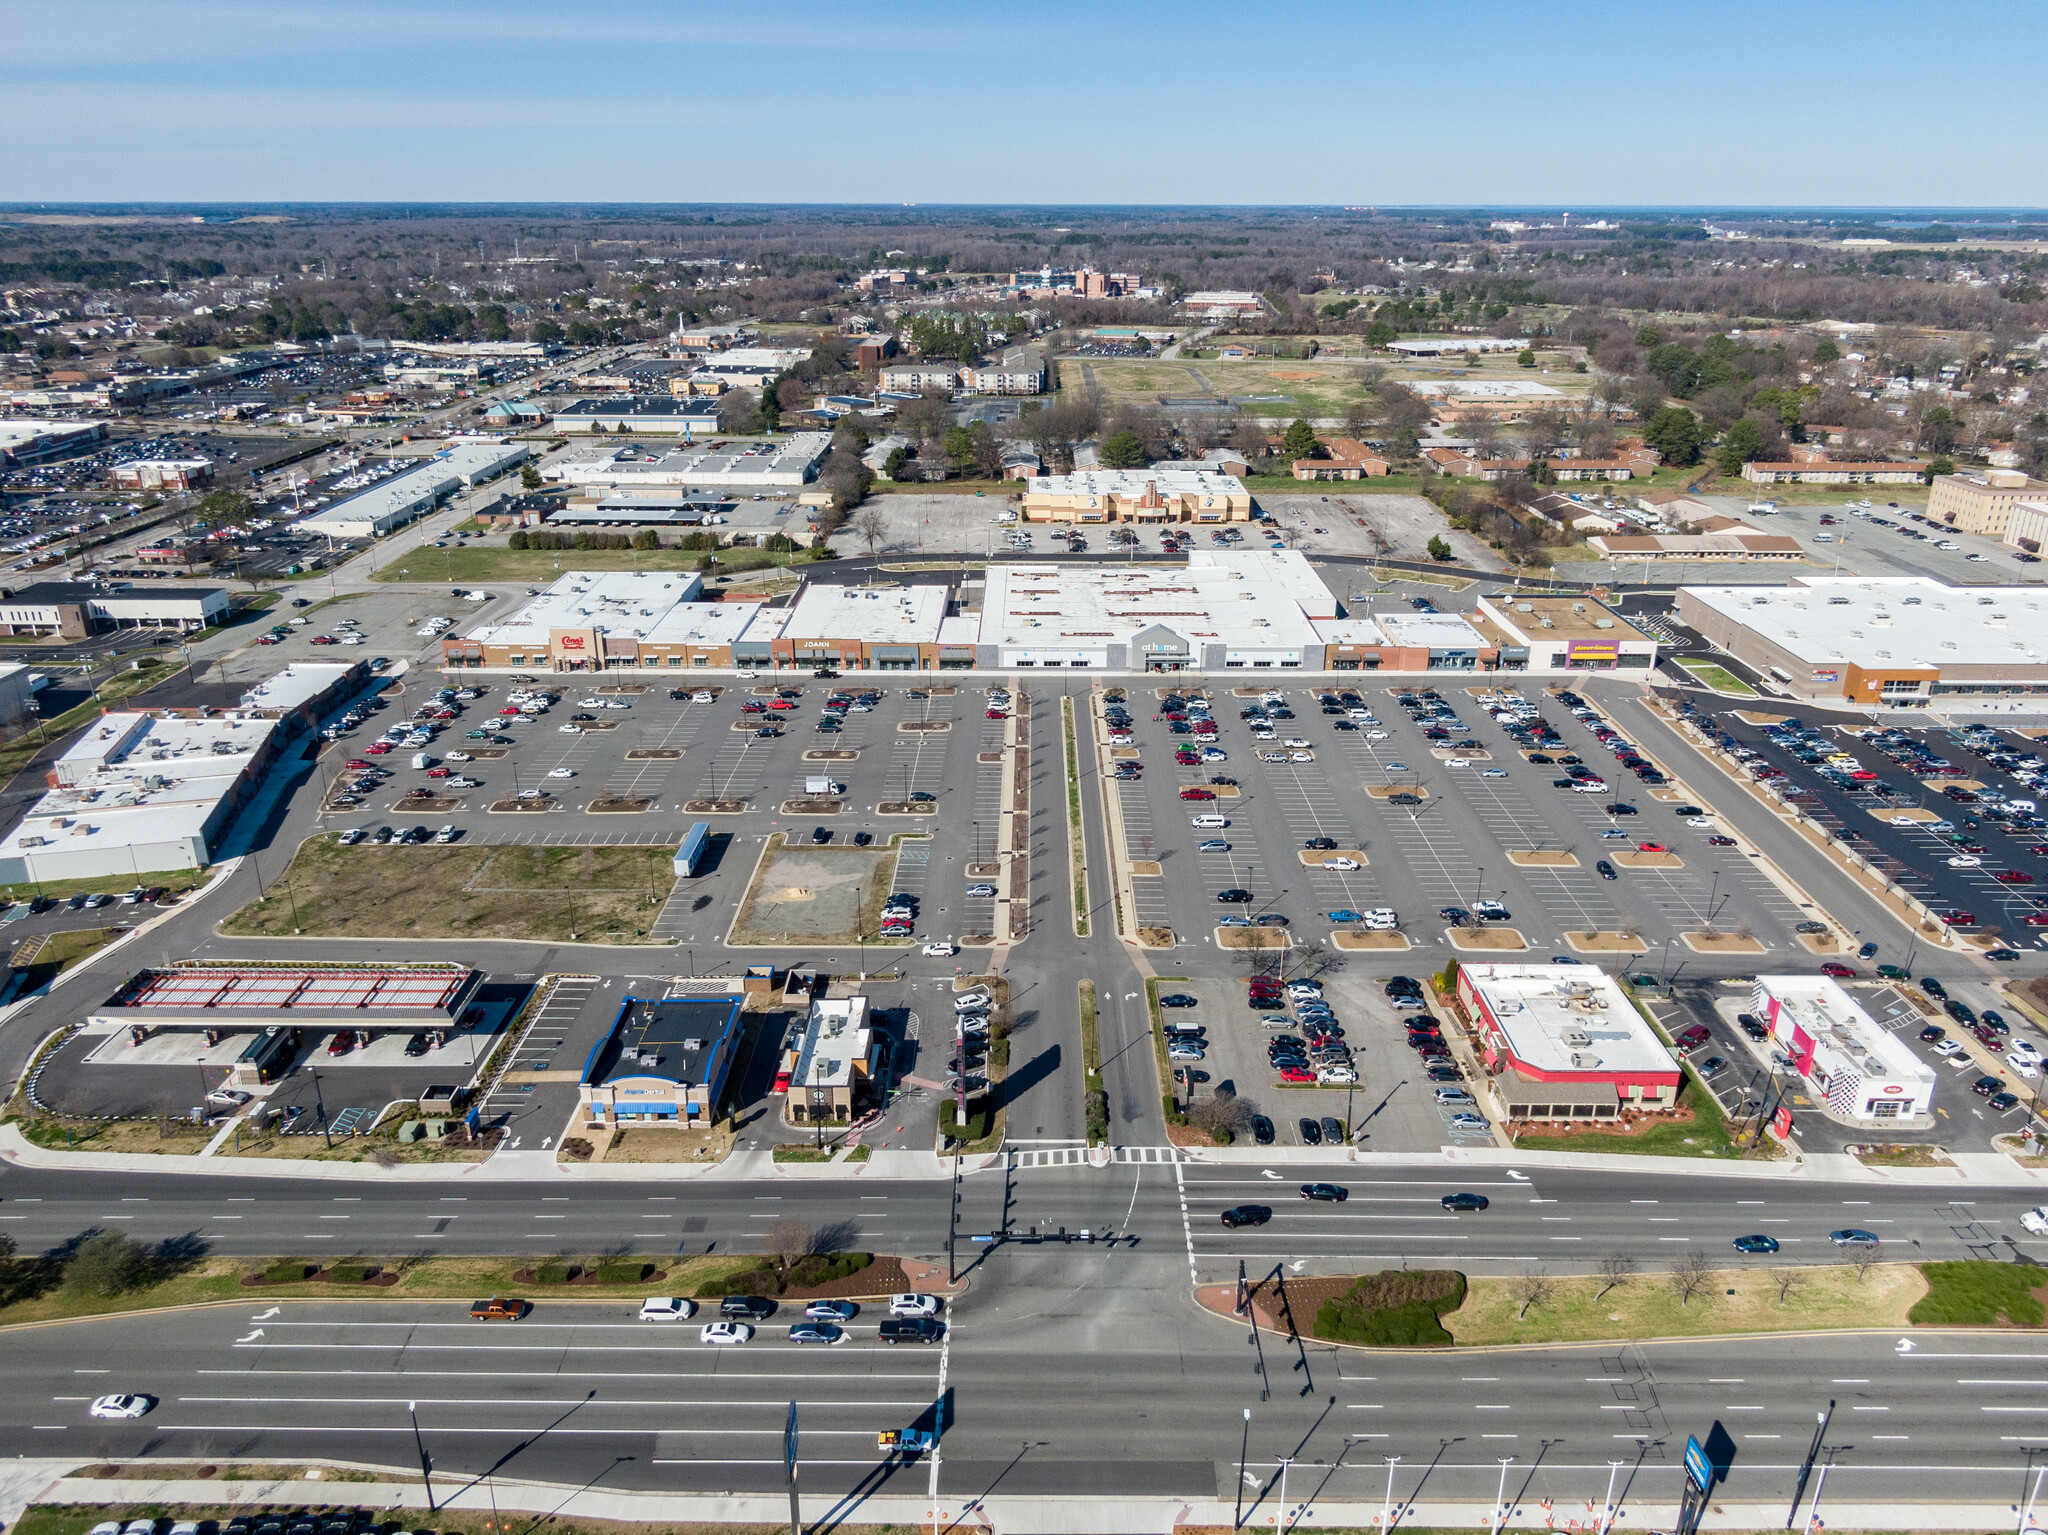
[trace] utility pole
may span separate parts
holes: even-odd
[[[429,1512],[437,1512],[431,1485],[431,1462],[424,1445],[417,1420],[416,1401],[408,1401],[408,1410],[421,1468]]]
[[[1831,1400],[1826,1411],[1817,1413],[1817,1428],[1800,1468],[1795,1487],[1795,1492],[1785,1526],[1788,1530],[1792,1527],[1809,1477],[1828,1428],[1835,1402]]]

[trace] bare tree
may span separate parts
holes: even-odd
[[[1603,1298],[1611,1289],[1627,1285],[1638,1270],[1638,1261],[1631,1255],[1620,1252],[1610,1252],[1601,1257],[1598,1264],[1598,1271],[1604,1283],[1596,1295],[1596,1301]]]
[[[870,504],[859,509],[849,521],[848,527],[866,546],[871,557],[875,554],[888,529],[888,519],[878,505]]]
[[[1794,1293],[1804,1285],[1805,1277],[1801,1269],[1794,1267],[1786,1267],[1771,1271],[1771,1278],[1778,1304],[1787,1304]]]
[[[1864,1279],[1872,1267],[1881,1262],[1881,1250],[1877,1244],[1859,1244],[1848,1247],[1844,1260],[1852,1269],[1858,1281]]]
[[[1712,1262],[1701,1250],[1689,1246],[1668,1264],[1671,1285],[1683,1307],[1706,1286],[1713,1273]]]
[[[1517,1320],[1524,1319],[1531,1308],[1547,1304],[1553,1296],[1554,1284],[1550,1276],[1540,1267],[1524,1268],[1511,1282],[1510,1290],[1518,1305]]]
[[[814,1233],[808,1224],[792,1217],[785,1217],[774,1222],[769,1231],[768,1242],[770,1250],[787,1267],[812,1251]]]

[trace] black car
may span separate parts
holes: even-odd
[[[1315,1118],[1303,1117],[1298,1120],[1298,1132],[1304,1145],[1319,1145],[1322,1141],[1320,1126]]]
[[[1443,1196],[1440,1202],[1443,1209],[1455,1211],[1483,1211],[1489,1207],[1489,1200],[1484,1196],[1468,1192],[1459,1192]]]
[[[408,1038],[404,1051],[405,1057],[417,1057],[425,1055],[428,1051],[429,1047],[426,1037],[420,1034],[414,1034]]]
[[[865,847],[871,845],[873,839],[871,833],[864,831],[859,831],[853,834],[854,845],[858,847]]]
[[[1251,1120],[1252,1135],[1257,1144],[1267,1146],[1275,1144],[1276,1134],[1273,1122],[1267,1116],[1255,1114]]]
[[[1159,1005],[1163,1008],[1183,1008],[1198,1006],[1198,999],[1192,995],[1175,993],[1163,995],[1159,999]]]
[[[1931,977],[1923,977],[1919,982],[1922,991],[1928,995],[1937,999],[1945,999],[1947,995],[1945,988],[1939,981]]]
[[[1338,846],[1336,839],[1328,837],[1315,837],[1304,840],[1304,848],[1308,850],[1335,850]]]
[[[1605,859],[1598,859],[1595,866],[1597,874],[1602,878],[1608,880],[1614,880],[1618,878],[1616,871],[1610,862]]]
[[[1300,1185],[1299,1194],[1302,1199],[1323,1202],[1345,1202],[1348,1198],[1348,1190],[1343,1186],[1325,1182]]]
[[[1984,1076],[1975,1080],[1972,1085],[1972,1091],[1979,1096],[1988,1098],[2006,1089],[2006,1085],[2001,1078],[1993,1076]]]
[[[1221,1223],[1228,1228],[1262,1225],[1270,1221],[1272,1214],[1270,1207],[1253,1204],[1247,1204],[1226,1208],[1220,1214]]]
[[[1252,902],[1253,897],[1252,892],[1246,889],[1238,888],[1224,889],[1217,893],[1216,900],[1221,903],[1232,904],[1240,904]]]
[[[773,1315],[777,1308],[775,1301],[762,1297],[747,1295],[728,1295],[720,1301],[720,1317],[752,1320],[763,1319]]]
[[[1938,1042],[1946,1036],[1946,1030],[1939,1025],[1929,1023],[1918,1031],[1918,1037],[1921,1042],[1930,1044]]]
[[[1342,1144],[1346,1139],[1343,1123],[1334,1117],[1326,1116],[1321,1119],[1321,1128],[1325,1141],[1332,1144]]]
[[[878,1340],[893,1345],[904,1342],[937,1343],[945,1337],[946,1324],[935,1318],[891,1318],[880,1322],[877,1331]]]
[[[832,837],[831,829],[821,826],[814,828],[810,839],[813,845],[821,845],[829,843]]]

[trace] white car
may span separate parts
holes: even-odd
[[[1946,859],[1947,866],[1954,868],[1970,868],[1982,866],[1982,859],[1976,855],[1960,854]]]
[[[1365,739],[1369,741],[1382,741],[1390,738],[1390,732],[1376,729],[1364,731]]]
[[[1323,859],[1322,867],[1327,870],[1349,871],[1358,869],[1363,866],[1360,861],[1354,859],[1341,857]]]
[[[1699,828],[1711,828],[1716,824],[1713,818],[1709,816],[1696,816],[1686,818],[1685,824],[1690,827]]]
[[[1294,750],[1287,753],[1287,761],[1295,763],[1306,763],[1314,761],[1313,751],[1304,750]]]
[[[1447,767],[1469,767],[1473,765],[1473,759],[1465,757],[1451,757],[1444,760]]]
[[[2033,1234],[2048,1234],[2048,1207],[2038,1207],[2024,1213],[2020,1219],[2024,1229]]]
[[[1299,749],[1309,748],[1311,744],[1307,739],[1296,736],[1290,736],[1281,743],[1288,748]]]
[[[1888,824],[1897,827],[1905,827],[1910,828],[1920,824],[1914,817],[1900,815],[1888,818]]]
[[[549,771],[546,776],[552,779],[567,779],[576,777],[575,771],[571,769],[558,767]]]
[[[606,700],[601,707],[614,710],[626,710],[632,707],[630,703],[619,700]]]
[[[579,734],[583,733],[583,727],[577,724],[571,723],[566,723],[558,728],[558,732],[563,733]]]
[[[578,707],[588,708],[599,707],[603,705],[603,701],[595,697],[589,697],[578,700]]]
[[[715,696],[711,691],[699,690],[692,695],[692,702],[715,702]]]
[[[2009,1061],[2028,1061],[2039,1062],[2042,1058],[2040,1050],[2029,1041],[2024,1039],[2014,1039],[2007,1049],[2007,1057]]]
[[[889,1303],[889,1313],[892,1318],[923,1318],[935,1316],[939,1308],[937,1297],[919,1293],[905,1293],[891,1296]]]
[[[1944,1038],[1932,1046],[1934,1053],[1945,1058],[1952,1058],[1965,1054],[1965,1049],[1960,1043],[1953,1039]]]
[[[697,1308],[695,1302],[689,1299],[677,1297],[657,1297],[644,1300],[638,1314],[639,1321],[657,1321],[686,1320],[693,1316]]]
[[[89,1415],[95,1418],[110,1419],[133,1419],[142,1417],[154,1407],[154,1398],[141,1394],[115,1394],[98,1397],[90,1404]]]
[[[1489,779],[1506,779],[1509,775],[1506,770],[1497,768],[1487,768],[1482,770],[1481,777]]]
[[[935,942],[924,945],[921,952],[924,956],[933,957],[949,957],[958,951],[956,946],[948,942]]]
[[[732,1346],[743,1345],[753,1337],[755,1330],[750,1324],[728,1321],[719,1321],[704,1325],[700,1330],[700,1343],[713,1346]]]
[[[1317,1072],[1316,1079],[1318,1085],[1353,1085],[1359,1080],[1356,1071],[1349,1067],[1334,1066],[1323,1068]]]
[[[472,754],[458,750],[447,753],[446,760],[452,762],[467,762],[473,760]]]
[[[363,840],[365,833],[361,828],[349,828],[340,834],[338,841],[343,845],[352,845]]]

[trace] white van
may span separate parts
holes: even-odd
[[[1230,823],[1227,817],[1219,814],[1209,813],[1191,817],[1191,826],[1200,829],[1218,829],[1228,827]]]
[[[827,775],[810,775],[805,778],[805,793],[811,795],[838,795],[844,793],[844,787]]]
[[[433,764],[433,758],[425,752],[416,752],[411,759],[411,766],[418,771],[430,768]]]

